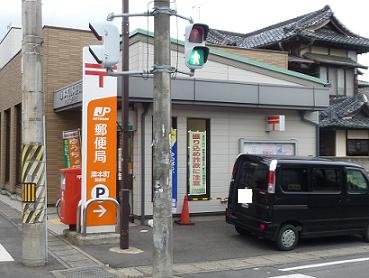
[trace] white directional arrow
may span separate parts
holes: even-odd
[[[101,214],[98,215],[99,218],[103,216],[107,210],[101,205],[99,205],[99,208],[101,208],[97,210],[93,210],[93,212],[97,212]]]

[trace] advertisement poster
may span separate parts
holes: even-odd
[[[189,141],[189,195],[193,196],[200,195],[204,195],[207,193],[206,190],[206,132],[194,131],[188,131]]]
[[[81,130],[77,129],[76,130],[72,130],[64,131],[63,132],[64,156],[65,168],[77,168],[81,167],[81,154],[80,131]]]
[[[172,177],[172,212],[176,214],[177,206],[177,130],[172,128],[171,133],[171,145],[172,171],[171,169]]]

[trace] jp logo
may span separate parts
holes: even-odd
[[[91,191],[91,197],[94,199],[109,198],[109,191],[108,187],[103,184],[97,184]]]
[[[109,107],[95,107],[93,115],[95,117],[103,117],[107,114],[111,112],[111,108]]]

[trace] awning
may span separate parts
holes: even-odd
[[[365,66],[360,64],[348,57],[343,57],[331,55],[318,54],[312,53],[308,53],[304,54],[305,59],[306,58],[314,61],[318,63],[326,64],[330,64],[344,66],[367,69],[368,67]]]

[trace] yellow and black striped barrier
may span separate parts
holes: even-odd
[[[21,156],[22,164],[22,170],[21,177],[23,182],[22,201],[22,222],[29,224],[41,223],[45,220],[46,214],[46,197],[45,174],[45,170],[46,164],[44,160],[44,145],[37,143],[23,144]]]
[[[22,197],[22,201],[25,202],[34,203],[36,200],[36,184],[34,183],[24,183],[23,186]]]
[[[214,198],[204,197],[189,197],[189,200],[192,201],[204,201],[215,200],[219,200],[221,202],[226,202],[228,201],[228,197],[218,197]]]

